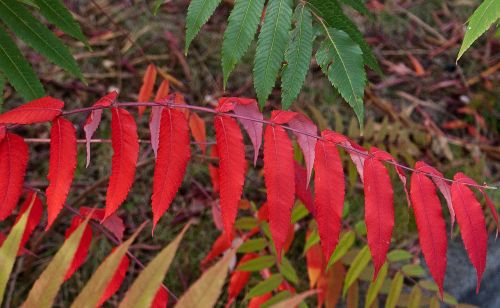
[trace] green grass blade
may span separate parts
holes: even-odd
[[[164,277],[168,270],[177,250],[183,236],[187,230],[190,224],[187,224],[177,237],[154,258],[141,272],[127,292],[119,307],[150,307],[154,299],[156,293],[158,289],[162,284]]]
[[[43,15],[48,21],[56,26],[65,33],[82,42],[87,46],[89,46],[86,38],[82,32],[80,26],[73,17],[70,12],[60,0],[34,0]]]
[[[15,44],[4,30],[0,26],[0,69],[10,83],[25,100],[30,101],[45,96],[44,90],[41,84],[28,61],[23,56]]]
[[[291,19],[292,15],[291,0],[270,0],[266,10],[266,14],[262,28],[258,38],[253,70],[254,84],[260,106],[264,106],[267,99],[273,88],[282,63],[289,38],[289,30],[291,26]]]
[[[221,56],[224,81],[224,88],[226,87],[229,76],[231,72],[247,51],[250,45],[253,40],[259,24],[262,13],[265,0],[236,0],[234,7],[230,14],[227,27],[224,33]]]
[[[16,35],[30,46],[48,59],[69,72],[83,80],[81,72],[76,62],[67,48],[59,39],[33,16],[22,4],[15,0],[0,0],[0,18]]]
[[[33,194],[33,198],[29,207],[25,212],[20,219],[14,226],[10,232],[8,236],[0,247],[0,306],[1,306],[7,284],[9,280],[10,274],[14,265],[21,241],[26,227],[30,212],[36,197],[36,194]]]
[[[354,41],[358,44],[363,52],[364,63],[372,69],[380,74],[382,73],[378,62],[373,53],[371,48],[364,39],[362,34],[357,27],[343,12],[339,4],[336,0],[310,0],[308,3],[312,8],[314,12],[324,19],[328,26],[341,30],[347,33],[351,38]]]
[[[26,300],[22,306],[23,307],[32,307],[47,308],[52,307],[55,298],[64,280],[65,275],[72,262],[78,247],[85,228],[89,219],[88,217],[65,241],[53,258],[47,267],[39,277],[31,289]]]
[[[208,20],[214,12],[221,0],[191,0],[190,4],[188,8],[186,20],[186,31],[185,50],[185,54],[187,54],[190,45],[192,41],[196,36],[202,27]]]
[[[363,127],[364,113],[363,99],[366,80],[365,70],[363,65],[362,52],[360,48],[344,31],[329,28],[325,29],[326,37],[316,54],[316,59],[322,70],[328,77],[331,83],[354,110],[358,118],[361,127]]]
[[[305,5],[299,4],[296,9],[294,15],[294,20],[296,25],[293,31],[285,57],[287,64],[283,72],[282,79],[282,109],[288,109],[292,103],[297,97],[303,85],[309,66],[312,54],[313,44],[313,39],[312,18],[311,13]]]
[[[127,252],[132,243],[141,231],[145,224],[140,226],[128,240],[124,242],[115,249],[107,257],[99,266],[75,300],[71,306],[73,308],[96,307],[106,288],[113,277],[123,257]]]
[[[500,1],[496,0],[484,0],[478,8],[474,12],[470,17],[464,38],[457,57],[457,62],[468,48],[497,20],[500,18]]]

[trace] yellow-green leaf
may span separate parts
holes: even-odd
[[[353,245],[355,240],[355,235],[353,231],[348,231],[342,235],[334,252],[330,258],[329,262],[328,263],[327,268],[331,267],[332,265],[343,257]]]
[[[402,290],[403,284],[403,275],[399,272],[397,272],[391,283],[389,294],[388,294],[385,306],[387,308],[395,308]]]
[[[251,289],[250,290],[247,294],[245,298],[248,299],[252,298],[256,296],[260,296],[266,293],[276,289],[281,283],[283,280],[283,276],[280,274],[274,274],[265,280],[260,282]]]
[[[351,285],[355,282],[362,272],[366,267],[371,259],[370,249],[367,245],[362,248],[353,261],[348,271],[347,272],[343,289],[343,296],[345,296],[347,292]]]
[[[411,259],[413,256],[412,254],[405,250],[399,249],[398,249],[390,251],[387,255],[387,259],[391,262],[397,262]]]
[[[33,194],[33,198],[28,208],[17,223],[14,226],[0,248],[0,305],[1,305],[3,298],[4,293],[13,267],[16,259],[17,254],[26,226],[27,222],[31,209],[36,197],[36,194]]]
[[[402,271],[408,276],[415,277],[424,277],[426,273],[423,267],[417,264],[407,264],[402,267]]]
[[[296,295],[286,300],[280,302],[269,307],[276,308],[285,308],[296,307],[301,303],[308,297],[318,292],[316,291],[318,290],[310,290]]]
[[[268,268],[274,265],[276,261],[276,257],[269,255],[264,255],[248,261],[241,265],[237,267],[237,270],[242,271],[258,271],[263,269]]]
[[[365,303],[365,308],[370,308],[373,303],[377,297],[383,284],[388,272],[388,266],[387,261],[381,268],[376,279],[376,280],[371,282],[367,292]]]
[[[62,246],[55,255],[47,267],[39,277],[31,289],[26,300],[22,306],[27,308],[34,307],[43,308],[48,307],[52,307],[55,298],[64,280],[65,275],[73,260],[76,251],[79,245],[82,236],[89,219],[88,217],[65,241]]]
[[[422,292],[420,288],[418,286],[414,286],[410,294],[409,299],[408,308],[419,308],[422,296]]]
[[[209,269],[184,293],[175,306],[177,308],[198,308],[213,307],[219,297],[227,275],[229,264],[234,256],[235,254],[235,250],[230,251],[232,252],[226,254],[222,259]]]
[[[287,258],[283,256],[281,262],[279,266],[280,272],[285,278],[285,279],[294,284],[298,284],[299,280],[299,278],[293,266]]]
[[[101,264],[94,273],[83,289],[79,294],[71,306],[72,308],[89,307],[95,307],[109,283],[113,277],[123,257],[127,252],[130,246],[140,232],[143,228],[145,224],[142,224],[131,237],[116,248]]]
[[[157,255],[141,272],[127,292],[119,307],[149,307],[153,301],[158,288],[162,285],[163,280],[175,255],[182,238],[190,225],[190,223],[188,223],[176,238]]]
[[[255,238],[257,239],[252,239],[248,240],[241,244],[237,251],[239,253],[244,253],[255,252],[260,251],[266,247],[267,243],[267,241],[263,238]]]

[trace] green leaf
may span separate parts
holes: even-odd
[[[500,18],[500,1],[496,0],[484,0],[478,8],[474,12],[470,18],[468,24],[464,38],[457,57],[457,62],[468,48],[497,20]]]
[[[381,268],[376,279],[377,280],[375,280],[371,282],[367,292],[365,303],[365,308],[367,308],[371,307],[378,295],[387,275],[388,271],[388,263],[386,262]]]
[[[83,307],[95,307],[99,301],[106,289],[106,288],[113,277],[123,257],[127,252],[132,243],[141,231],[145,224],[144,224],[139,227],[129,239],[121,244],[109,254],[103,262],[99,266],[88,281],[71,306],[72,308]]]
[[[367,245],[362,248],[353,261],[349,269],[346,274],[343,289],[343,296],[345,297],[346,294],[351,285],[356,281],[368,264],[371,259],[370,249]]]
[[[408,308],[419,308],[422,296],[422,292],[420,288],[418,286],[414,286],[410,294],[408,304]]]
[[[316,13],[323,18],[327,25],[334,28],[345,31],[360,47],[363,53],[364,63],[372,69],[380,74],[382,74],[379,64],[372,51],[371,47],[366,42],[363,37],[363,34],[359,31],[357,27],[343,12],[337,0],[309,0],[308,2]]]
[[[308,237],[307,237],[305,245],[303,254],[305,255],[310,248],[314,245],[319,243],[320,241],[319,234],[316,228],[315,229],[314,228]]]
[[[307,7],[303,4],[299,4],[295,10],[294,17],[295,27],[292,33],[285,56],[285,60],[287,64],[283,72],[281,88],[282,88],[282,109],[288,109],[292,103],[297,97],[303,85],[309,66],[312,54],[313,44],[312,18],[311,13]]]
[[[330,258],[329,262],[328,263],[327,268],[329,268],[335,263],[343,257],[348,251],[351,248],[355,241],[355,235],[353,231],[348,231],[342,235],[334,252]]]
[[[196,36],[202,27],[208,20],[212,15],[219,4],[220,4],[221,0],[191,0],[190,4],[188,8],[186,19],[186,31],[185,50],[185,54],[187,54],[190,45],[192,41]]]
[[[26,61],[20,51],[14,43],[0,26],[0,70],[3,72],[10,83],[19,93],[25,100],[30,101],[45,96],[44,90],[41,84],[28,61]]]
[[[398,249],[390,251],[387,255],[387,259],[391,262],[396,262],[408,260],[413,258],[413,255],[407,251],[405,250],[399,249]]]
[[[163,3],[165,1],[163,0],[155,0],[154,4],[153,5],[153,15],[156,16],[159,10],[159,9]]]
[[[352,40],[349,37],[345,32],[331,28],[325,29],[327,37],[322,43],[316,54],[317,61],[321,68],[332,84],[339,92],[346,101],[354,110],[357,116],[361,128],[363,127],[364,115],[363,97],[366,81],[366,77],[362,57],[362,52],[358,45]]]
[[[341,0],[343,3],[350,6],[360,13],[364,15],[370,15],[370,13],[364,4],[361,0]]]
[[[149,307],[153,302],[157,291],[160,287],[165,276],[175,255],[182,238],[190,225],[189,222],[174,240],[159,253],[141,272],[127,292],[119,306],[120,307]]]
[[[284,291],[278,292],[278,293],[263,303],[260,307],[261,308],[266,308],[271,307],[271,306],[281,302],[291,297],[291,295],[290,291],[286,290]]]
[[[258,271],[263,269],[268,268],[274,265],[276,261],[275,256],[266,255],[265,256],[261,256],[254,259],[249,260],[239,266],[238,266],[236,270],[245,271]]]
[[[292,210],[291,219],[291,223],[294,224],[300,220],[301,219],[305,217],[309,214],[309,212],[303,203],[297,203],[297,204]]]
[[[424,277],[426,273],[423,267],[419,265],[415,264],[407,264],[402,267],[402,271],[408,276],[415,277]]]
[[[67,48],[58,38],[26,10],[22,4],[15,0],[0,0],[0,19],[20,38],[30,46],[48,59],[69,72],[83,80],[82,74],[76,62]]]
[[[318,292],[317,290],[310,290],[296,295],[286,300],[280,302],[269,307],[276,308],[283,308],[296,307],[300,304],[308,297]]]
[[[224,81],[224,89],[226,87],[229,76],[236,65],[241,59],[247,51],[250,45],[253,40],[258,27],[264,6],[265,0],[236,0],[228,20],[228,25],[224,33],[221,56]]]
[[[265,280],[258,283],[257,285],[250,289],[250,290],[245,297],[247,299],[253,298],[253,297],[262,295],[275,289],[280,285],[283,280],[283,276],[279,274],[274,274]]]
[[[266,10],[266,14],[263,25],[258,38],[253,71],[254,85],[260,106],[263,107],[274,86],[279,71],[281,67],[288,41],[292,15],[291,0],[270,0]]]
[[[38,307],[42,308],[47,307],[52,307],[61,285],[63,284],[65,275],[73,260],[89,218],[87,218],[78,227],[64,242],[49,264],[38,278],[32,287],[25,302],[24,302],[23,307]]]
[[[266,247],[267,243],[267,241],[263,238],[255,238],[257,239],[252,239],[248,240],[241,244],[237,251],[239,253],[245,253],[256,252],[260,251]]]
[[[399,272],[397,272],[391,283],[385,306],[387,308],[392,308],[396,307],[396,305],[400,296],[402,290],[403,284],[403,275]]]
[[[283,256],[281,262],[279,266],[280,272],[284,277],[285,279],[294,284],[298,284],[299,280],[299,278],[293,266],[287,258]]]
[[[234,228],[238,230],[250,230],[258,226],[259,222],[260,221],[256,218],[252,217],[241,217],[235,221]]]
[[[219,297],[225,282],[230,262],[234,256],[236,250],[232,250],[231,252],[226,254],[222,259],[209,269],[184,293],[175,306],[177,308],[198,308],[213,307]]]
[[[419,285],[423,288],[430,291],[438,292],[439,290],[439,289],[436,283],[430,280],[421,280],[420,282],[419,280]]]
[[[0,114],[2,111],[2,106],[4,101],[3,97],[5,85],[6,82],[4,74],[0,71]]]
[[[79,40],[89,47],[88,43],[86,38],[82,32],[80,26],[73,17],[70,12],[60,0],[33,0],[39,8],[44,17],[51,23],[57,26],[61,30],[67,34],[78,40]]]
[[[4,298],[5,289],[9,280],[10,274],[14,265],[19,248],[27,223],[36,195],[34,193],[31,203],[29,207],[21,217],[19,221],[14,225],[8,236],[0,247],[0,305],[2,304],[3,296]]]

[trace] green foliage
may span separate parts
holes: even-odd
[[[262,281],[255,286],[247,293],[246,298],[248,298],[249,299],[253,297],[262,295],[275,289],[280,285],[283,280],[283,276],[279,274],[274,274],[267,278],[268,279]]]
[[[468,48],[496,21],[500,18],[500,1],[496,0],[484,0],[478,8],[474,12],[469,19],[464,38],[460,49],[457,58],[457,62]]]
[[[8,35],[1,27],[0,30],[0,69],[5,75],[13,87],[27,100],[33,100],[41,97],[45,95],[44,89],[35,74],[28,61],[23,56],[15,44]]]
[[[365,15],[369,15],[370,13],[364,4],[363,1],[359,0],[341,0],[341,2],[345,3],[345,4],[350,6],[354,9],[360,13]]]
[[[186,55],[191,42],[198,33],[203,25],[206,23],[217,7],[222,0],[192,0],[189,5],[186,20],[186,30],[185,51]]]
[[[313,33],[311,12],[303,4],[299,4],[296,9],[294,15],[294,19],[295,27],[291,35],[291,37],[285,56],[286,65],[283,71],[282,80],[282,105],[283,109],[288,109],[294,100],[298,95],[303,84],[308,70],[313,47]]]
[[[402,290],[404,279],[403,275],[399,272],[397,272],[391,283],[389,293],[387,298],[385,307],[388,308],[392,308],[396,307],[397,302],[400,296]]]
[[[224,88],[226,87],[229,76],[231,72],[247,51],[250,45],[253,40],[259,24],[265,0],[236,0],[234,7],[229,17],[227,29],[224,34],[221,57],[224,80]]]
[[[254,84],[260,106],[264,106],[267,99],[273,88],[279,71],[281,67],[288,41],[292,15],[291,0],[270,0],[262,28],[258,39],[253,72]]]
[[[364,89],[366,82],[365,72],[363,66],[362,52],[358,45],[344,32],[340,30],[336,30],[332,28],[325,29],[328,38],[322,43],[320,48],[316,54],[316,59],[322,70],[328,77],[330,81],[337,89],[342,96],[354,110],[358,118],[361,127],[363,126],[364,112],[363,101]]]
[[[359,277],[367,266],[371,258],[369,247],[366,244],[359,252],[354,259],[348,271],[347,271],[342,292],[344,297],[347,293],[347,292],[351,286]]]
[[[365,308],[368,308],[372,306],[378,295],[387,276],[388,272],[388,263],[385,263],[381,268],[376,279],[371,282],[367,292],[365,303]]]

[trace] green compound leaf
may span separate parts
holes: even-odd
[[[28,61],[27,62],[15,44],[0,26],[0,69],[13,87],[14,87],[25,100],[30,101],[45,96],[44,90]]]
[[[55,25],[65,33],[82,42],[89,46],[86,38],[82,32],[79,24],[75,20],[68,9],[64,5],[60,0],[34,0],[35,3],[39,8],[44,17],[51,23]]]
[[[460,49],[457,58],[457,62],[468,48],[497,20],[500,18],[500,1],[496,0],[484,0],[478,8],[474,12],[470,18],[468,24],[464,38]]]
[[[264,106],[267,99],[273,88],[279,71],[281,67],[288,41],[292,15],[291,0],[270,0],[266,12],[265,20],[258,38],[253,71],[254,84],[260,106]]]
[[[283,72],[282,79],[282,109],[288,109],[293,101],[296,99],[303,85],[308,70],[313,48],[313,39],[312,18],[311,13],[305,5],[299,4],[296,9],[294,15],[295,26],[285,55],[285,61],[288,63]]]
[[[325,30],[327,38],[322,43],[316,54],[316,59],[322,70],[328,77],[331,83],[354,110],[358,118],[361,127],[363,127],[364,111],[363,100],[366,77],[363,65],[362,52],[360,48],[344,31],[329,28]]]
[[[192,0],[189,5],[186,20],[186,33],[185,50],[185,54],[187,54],[190,45],[192,41],[196,36],[202,27],[208,20],[212,15],[219,4],[220,4],[221,0]]]
[[[337,0],[311,0],[307,3],[312,7],[314,12],[324,19],[324,20],[328,26],[344,31],[358,44],[363,52],[364,63],[379,74],[383,73],[382,72],[378,63],[370,47],[363,38],[363,34],[359,31],[357,27],[343,12]]]
[[[25,9],[22,4],[15,0],[0,0],[0,19],[21,39],[34,49],[51,61],[76,76],[83,80],[82,74],[76,62],[67,48],[58,38]]]
[[[224,33],[221,56],[224,81],[224,88],[226,87],[229,76],[236,65],[241,59],[247,51],[250,45],[253,40],[259,24],[262,13],[265,0],[236,0],[228,20],[228,26]]]

